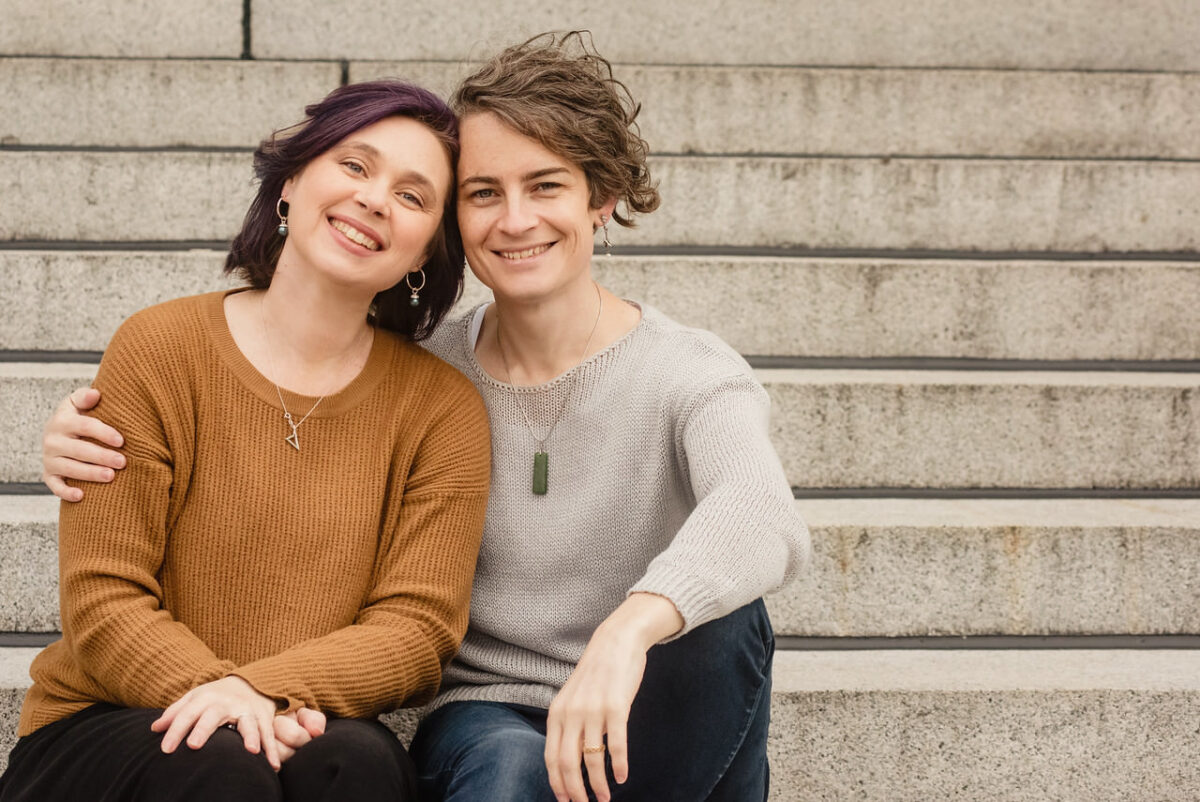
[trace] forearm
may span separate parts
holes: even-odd
[[[191,688],[225,675],[234,665],[217,657],[195,634],[165,609],[157,575],[164,545],[165,469],[137,458],[116,484],[91,488],[86,501],[64,506],[60,514],[60,588],[64,640],[78,664],[114,701],[126,706],[165,707]]]
[[[246,680],[259,692],[276,700],[280,710],[293,711],[305,707],[346,718],[368,717],[411,703],[424,701],[431,697],[440,682],[444,654],[454,649],[438,648],[428,634],[412,621],[380,626],[353,625],[233,670],[233,674]]]
[[[808,562],[810,536],[796,509],[789,485],[768,434],[769,400],[764,390],[749,376],[737,375],[706,389],[681,421],[676,443],[683,452],[695,504],[666,549],[654,558],[632,590],[658,593],[671,599],[685,618],[685,631],[729,613],[785,583]]]
[[[471,588],[487,502],[486,492],[480,489],[469,492],[438,493],[404,499],[402,514],[386,540],[381,563],[371,587],[363,589],[364,605],[352,625],[298,644],[282,652],[241,667],[235,673],[248,681],[260,692],[281,701],[289,710],[305,706],[345,717],[363,717],[408,704],[421,703],[432,697],[440,682],[442,668],[456,652],[468,625]]]

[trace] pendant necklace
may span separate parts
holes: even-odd
[[[298,438],[298,429],[311,415],[326,396],[319,397],[309,410],[298,422],[294,421],[293,417],[287,409],[279,385],[272,381],[277,393],[283,412],[283,416],[291,431],[285,438],[286,442],[292,446],[295,450],[300,451],[300,446]],[[264,310],[265,294],[260,299],[260,321],[262,325],[266,353],[269,369],[275,374]]]
[[[512,382],[506,357],[500,336],[500,327],[499,314],[497,309],[496,342],[505,372],[505,379],[516,404],[525,422],[528,431],[537,446],[534,456],[532,483],[532,493],[539,495],[546,495],[548,488],[548,455],[546,444],[571,400],[578,377],[573,375],[563,403],[544,437],[539,438],[535,433],[533,425]],[[603,302],[599,285],[593,281],[597,293],[598,307],[596,316],[580,357],[575,367],[578,368],[586,356],[601,317]]]

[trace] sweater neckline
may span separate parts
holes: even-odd
[[[611,358],[619,351],[624,349],[647,324],[649,308],[636,302],[622,299],[639,309],[641,316],[637,324],[622,336],[573,367],[546,382],[535,385],[517,385],[502,381],[488,373],[478,361],[475,351],[478,336],[483,314],[494,301],[485,301],[473,309],[464,319],[466,324],[462,331],[462,345],[472,368],[482,381],[494,388],[520,393],[540,393],[549,391],[599,362]]]
[[[269,406],[282,412],[279,401],[280,394],[289,410],[302,414],[316,404],[319,397],[303,395],[277,386],[258,371],[242,352],[232,337],[224,311],[224,299],[232,294],[250,290],[249,286],[208,294],[205,316],[211,340],[225,365],[244,387]],[[376,328],[370,353],[362,370],[344,387],[336,393],[326,396],[311,414],[312,418],[331,418],[351,410],[364,400],[386,376],[398,342],[389,332]]]

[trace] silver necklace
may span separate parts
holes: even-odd
[[[546,434],[540,439],[536,434],[531,420],[512,383],[507,360],[501,340],[499,314],[497,309],[496,342],[505,372],[505,379],[516,404],[525,422],[528,431],[537,446],[534,456],[532,484],[532,493],[539,495],[547,494],[548,487],[548,455],[546,444],[570,402],[577,382],[577,376],[572,375],[566,396]],[[598,301],[598,311],[580,357],[577,361],[576,369],[586,356],[601,316],[603,305],[602,295],[598,284],[593,282],[596,289]]]
[[[294,421],[293,417],[286,407],[280,387],[272,379],[272,383],[275,388],[283,411],[283,416],[291,431],[284,440],[299,452],[300,446],[298,438],[298,429],[311,415],[326,396],[319,397],[309,410],[298,422]],[[269,333],[266,324],[264,307],[265,295],[260,297],[260,320],[263,331],[266,354],[269,368],[273,375],[275,372],[271,350]]]

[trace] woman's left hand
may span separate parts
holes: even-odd
[[[608,802],[610,796],[605,769],[605,743],[612,763],[614,779],[623,784],[629,776],[626,729],[630,709],[642,680],[648,648],[682,628],[684,622],[672,603],[663,597],[635,592],[597,628],[575,669],[548,709],[545,757],[550,784],[559,802],[588,802],[580,762],[586,766],[588,781],[599,802]]]
[[[239,677],[231,675],[192,689],[169,707],[151,726],[152,732],[165,732],[161,746],[163,753],[172,753],[186,737],[187,745],[193,749],[201,748],[217,728],[228,723],[234,724],[242,737],[247,750],[256,754],[261,750],[272,767],[278,771],[281,763],[274,732],[274,720],[277,710],[275,701],[259,693],[248,683]]]

